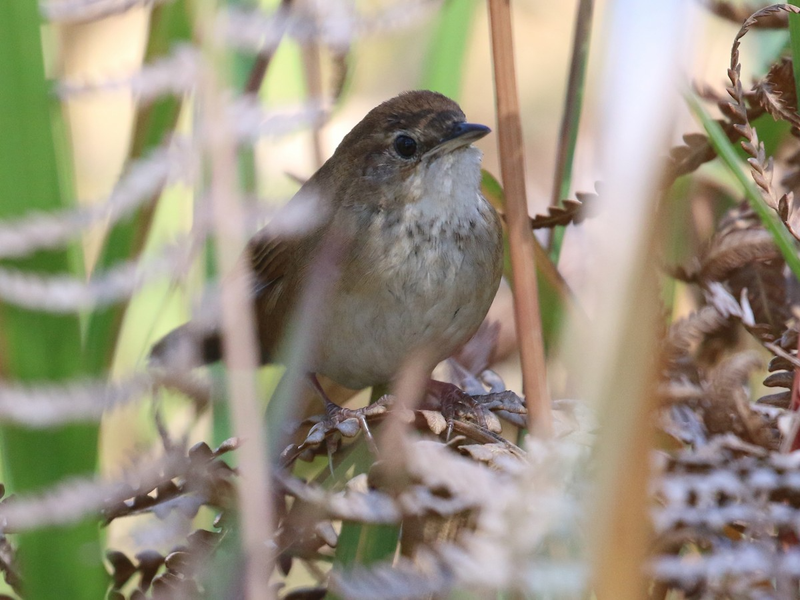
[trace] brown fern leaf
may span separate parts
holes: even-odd
[[[792,391],[795,374],[798,363],[797,358],[798,332],[795,325],[788,325],[780,338],[773,343],[768,343],[764,346],[775,355],[768,364],[769,375],[763,381],[764,386],[781,390],[774,393],[765,395],[758,399],[756,403],[787,409],[791,406]]]
[[[781,183],[785,188],[791,190],[786,194],[780,198],[778,205],[778,213],[781,219],[784,223],[789,231],[796,239],[800,240],[800,202],[796,197],[795,191],[800,190],[800,150],[798,150],[785,161],[787,169],[786,175],[782,178]]]
[[[779,4],[764,8],[756,12],[745,21],[734,39],[731,52],[730,66],[728,70],[728,75],[730,82],[727,91],[733,101],[729,105],[733,115],[732,119],[736,129],[745,139],[741,145],[750,157],[748,161],[752,176],[760,191],[765,202],[777,212],[779,206],[779,199],[772,185],[772,174],[773,168],[772,159],[767,159],[764,147],[758,138],[757,132],[750,124],[747,113],[747,105],[741,79],[740,48],[741,40],[753,26],[763,19],[772,17],[782,12],[800,14],[800,8],[785,4]]]
[[[706,135],[698,133],[691,133],[683,136],[684,145],[672,148],[669,152],[669,157],[665,177],[667,182],[665,187],[669,186],[678,177],[691,173],[704,164],[716,158],[716,153]],[[729,122],[721,120],[716,121],[721,125],[727,136],[735,142],[740,136]]]
[[[714,306],[705,306],[699,310],[673,323],[670,327],[662,347],[662,352],[674,375],[679,373],[695,380],[697,363],[694,354],[703,351],[702,346],[706,341],[715,338],[728,338],[734,322],[730,315],[724,314]],[[692,369],[683,368],[691,365]]]
[[[797,113],[797,98],[794,79],[792,60],[785,58],[771,66],[766,76],[755,85],[753,89],[756,100],[774,119],[787,121],[793,128],[800,128],[800,117]]]
[[[796,198],[794,192],[790,192],[780,198],[778,206],[778,213],[781,219],[789,231],[796,239],[800,240],[800,203]]]
[[[706,134],[696,133],[691,133],[683,136],[684,145],[674,147],[669,152],[669,156],[665,172],[664,187],[671,185],[678,177],[691,173],[704,164],[716,158],[716,152]],[[738,142],[742,135],[736,126],[738,112],[732,107],[727,95],[720,94],[715,88],[696,81],[693,85],[696,94],[705,101],[716,104],[725,119],[716,120],[732,143]],[[745,99],[754,101],[746,109],[747,118],[751,121],[761,116],[766,111],[759,103],[755,102],[755,92],[750,92]]]
[[[535,216],[530,219],[531,229],[538,229],[551,228],[557,226],[565,226],[571,224],[579,224],[589,216],[598,198],[598,194],[594,193],[589,193],[580,192],[576,193],[577,200],[569,199],[562,200],[563,206],[557,206],[549,207],[547,215],[540,214]]]
[[[751,208],[744,203],[729,212],[720,222],[718,231],[709,242],[703,254],[687,267],[674,269],[674,274],[680,279],[701,285],[709,292],[711,283],[720,282],[736,304],[742,301],[742,311],[751,316],[743,321],[750,333],[763,342],[773,341],[781,335],[790,316],[790,309],[794,295],[794,287],[785,272],[785,264],[769,233],[763,227]]]
[[[743,22],[758,9],[748,4],[733,3],[728,0],[703,0],[702,3],[710,12],[724,19],[738,24]],[[788,16],[784,13],[778,13],[761,19],[753,25],[753,28],[770,29],[782,29],[787,27],[788,23]]]
[[[781,181],[782,186],[786,189],[797,191],[800,187],[800,149],[798,149],[787,158],[784,160],[786,172]]]
[[[709,434],[724,434],[732,432],[746,442],[772,449],[777,448],[778,440],[774,437],[764,418],[752,408],[745,390],[745,385],[751,373],[761,366],[760,358],[754,352],[742,352],[725,359],[709,375],[709,404],[703,411],[703,419]]]
[[[754,322],[747,327],[751,334],[763,342],[776,340],[783,332],[787,320],[791,317],[790,304],[787,298],[787,280],[784,270],[785,266],[782,259],[746,265],[732,274],[727,283],[732,295],[737,298],[742,298],[744,294],[752,312]]]
[[[779,259],[781,255],[775,246],[771,235],[763,229],[743,229],[730,231],[723,234],[717,234],[711,241],[708,247],[695,266],[685,268],[686,280],[701,283],[716,281],[726,281],[738,270],[755,262],[764,262]]]
[[[708,137],[701,133],[690,133],[683,136],[684,144],[670,149],[664,179],[664,187],[668,187],[679,177],[693,172],[706,163],[715,159],[717,155]],[[733,144],[741,139],[742,135],[735,125],[728,120],[720,119],[716,121],[721,127],[728,138]],[[748,120],[758,118],[765,110],[759,106],[748,109]],[[733,111],[729,109],[730,104],[726,102],[721,110],[726,116]]]

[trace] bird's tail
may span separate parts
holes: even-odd
[[[151,365],[165,368],[186,370],[215,362],[221,360],[221,341],[219,332],[215,329],[203,328],[192,322],[190,322],[173,330],[156,343],[151,350],[149,359]]]

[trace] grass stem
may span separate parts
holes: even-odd
[[[581,0],[576,15],[571,61],[564,109],[559,136],[551,200],[551,206],[559,206],[564,198],[568,197],[571,190],[573,165],[582,109],[589,52],[594,5],[594,0]],[[566,228],[558,225],[553,230],[549,245],[550,255],[554,263],[558,264]]]
[[[514,300],[515,320],[520,348],[524,391],[529,415],[529,430],[548,437],[552,431],[552,421],[549,391],[547,385],[544,347],[536,275],[533,232],[530,228],[524,176],[524,149],[513,52],[511,9],[509,0],[489,0],[489,9],[498,119],[498,133],[501,170],[506,199],[511,264],[514,276]]]

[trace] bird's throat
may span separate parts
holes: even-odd
[[[406,219],[416,220],[423,223],[436,223],[442,221],[454,221],[469,220],[477,214],[480,179],[480,164],[482,153],[475,147],[470,146],[433,157],[428,161],[422,161],[407,182],[407,191],[410,201],[404,208]]]

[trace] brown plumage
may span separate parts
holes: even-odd
[[[496,213],[480,193],[480,152],[470,144],[490,131],[483,126],[467,124],[459,105],[444,96],[426,90],[404,93],[376,107],[344,138],[334,154],[299,191],[291,203],[312,202],[320,219],[318,225],[298,237],[280,236],[267,226],[251,240],[244,255],[252,265],[254,298],[263,361],[271,361],[301,295],[310,268],[324,240],[334,236],[341,244],[338,280],[326,305],[309,371],[323,374],[352,389],[388,382],[408,354],[425,346],[439,360],[446,358],[473,334],[485,316],[499,284],[502,267],[501,227]],[[195,348],[200,342],[204,362],[219,359],[218,335],[191,322],[168,335],[154,347],[153,356],[168,363],[170,354],[183,342]]]

